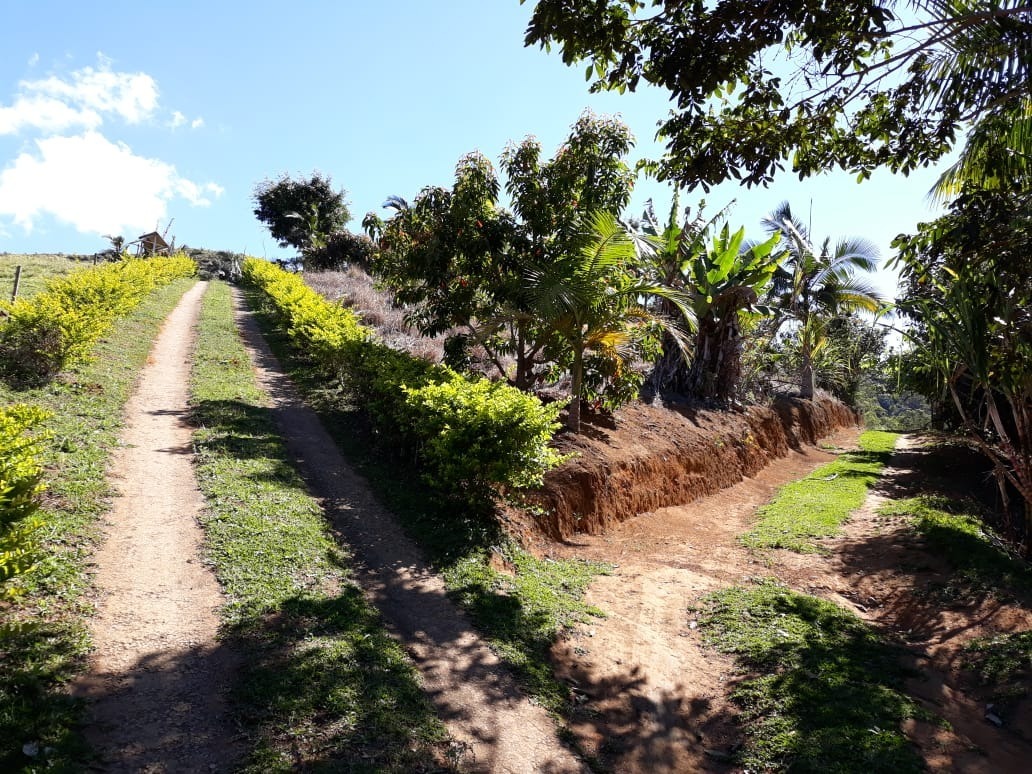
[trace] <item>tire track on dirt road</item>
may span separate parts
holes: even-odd
[[[239,753],[225,697],[235,669],[235,657],[217,639],[222,594],[213,573],[202,562],[203,532],[196,518],[205,504],[194,477],[188,398],[195,325],[207,283],[199,282],[188,291],[164,323],[125,411],[125,425],[111,460],[109,478],[117,492],[106,520],[105,540],[93,558],[97,613],[89,622],[93,645],[87,672],[72,683],[72,694],[90,700],[85,734],[100,757],[94,769],[111,772],[228,771]]]
[[[473,757],[462,769],[489,772],[579,772],[587,770],[557,738],[555,725],[542,707],[530,703],[507,670],[458,608],[447,598],[443,581],[431,569],[394,519],[377,501],[364,480],[346,463],[313,411],[305,406],[293,384],[287,379],[237,292],[236,305],[238,324],[254,361],[258,383],[270,397],[272,410],[293,458],[337,530],[354,551],[356,575],[392,631],[412,657],[421,674],[422,683],[452,737],[467,745]]]

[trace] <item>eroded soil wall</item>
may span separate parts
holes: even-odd
[[[741,413],[655,407],[638,404],[623,408],[609,425],[587,424],[580,435],[563,435],[557,444],[563,452],[574,452],[576,456],[546,476],[544,487],[532,497],[542,512],[538,519],[540,528],[551,537],[562,540],[578,533],[601,534],[608,526],[644,512],[687,503],[730,486],[759,471],[772,460],[829,435],[839,428],[857,425],[858,417],[850,408],[830,398],[819,397],[812,401],[793,398],[780,399],[773,407],[752,407]]]

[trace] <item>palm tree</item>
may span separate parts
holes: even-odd
[[[657,325],[678,336],[677,326],[660,318],[645,307],[645,298],[662,297],[679,309],[684,319],[691,319],[692,315],[682,296],[668,288],[640,280],[632,275],[630,268],[637,261],[640,244],[609,212],[597,212],[586,217],[582,227],[580,248],[540,269],[529,273],[525,290],[531,307],[541,326],[552,334],[563,351],[556,359],[568,362],[572,386],[566,425],[574,432],[579,432],[582,399],[585,389],[586,358],[589,354],[608,363],[616,374],[626,368],[642,338]]]
[[[817,250],[811,240],[809,229],[794,216],[787,201],[782,203],[762,222],[769,234],[781,233],[785,252],[781,265],[775,273],[769,296],[781,312],[782,320],[792,319],[798,322],[801,354],[800,395],[804,398],[812,398],[815,390],[813,355],[815,348],[820,346],[826,321],[841,313],[861,311],[875,313],[884,303],[874,287],[855,273],[876,271],[878,263],[878,250],[871,242],[860,238],[844,238],[832,246],[830,238],[825,239]]]
[[[1013,101],[993,114],[982,119],[973,127],[958,161],[946,170],[938,180],[930,193],[932,199],[940,203],[959,195],[966,185],[985,190],[1011,191],[1021,188],[1027,189],[1032,183],[1032,98],[1026,97]]]

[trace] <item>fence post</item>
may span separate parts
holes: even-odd
[[[19,290],[22,268],[21,264],[15,267],[14,283],[11,298],[11,303],[15,302],[17,298]]]

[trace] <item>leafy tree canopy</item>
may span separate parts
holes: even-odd
[[[323,248],[330,235],[342,230],[351,217],[344,199],[346,192],[334,190],[330,177],[316,171],[308,177],[293,178],[285,173],[275,180],[266,179],[256,185],[253,194],[255,216],[266,225],[281,247],[291,246],[303,252]]]
[[[1029,105],[1029,74],[1032,67],[1032,5],[1026,0],[913,0],[907,5],[890,0],[724,0],[683,2],[627,0],[538,0],[525,37],[527,45],[557,43],[567,64],[587,60],[593,90],[634,90],[642,80],[670,91],[676,106],[658,132],[667,142],[667,155],[656,169],[661,178],[706,188],[732,178],[751,184],[765,184],[788,163],[802,177],[837,166],[866,176],[879,165],[904,173],[937,160],[951,148],[961,125],[999,114],[1016,115]]]
[[[500,164],[514,213],[499,205],[502,184],[491,162],[479,153],[470,153],[458,161],[453,188],[425,187],[411,202],[394,196],[384,204],[395,212],[386,222],[371,213],[362,223],[380,246],[372,268],[394,292],[399,302],[416,305],[412,320],[424,334],[435,335],[456,327],[466,329],[466,342],[473,341],[485,348],[492,363],[518,387],[527,388],[540,376],[551,333],[539,325],[526,290],[527,277],[581,250],[584,243],[584,218],[588,213],[620,211],[629,200],[635,174],[625,160],[634,139],[622,121],[586,112],[574,124],[567,139],[552,158],[543,160],[540,143],[532,137],[507,146]],[[510,356],[517,361],[512,374],[503,359]]]

